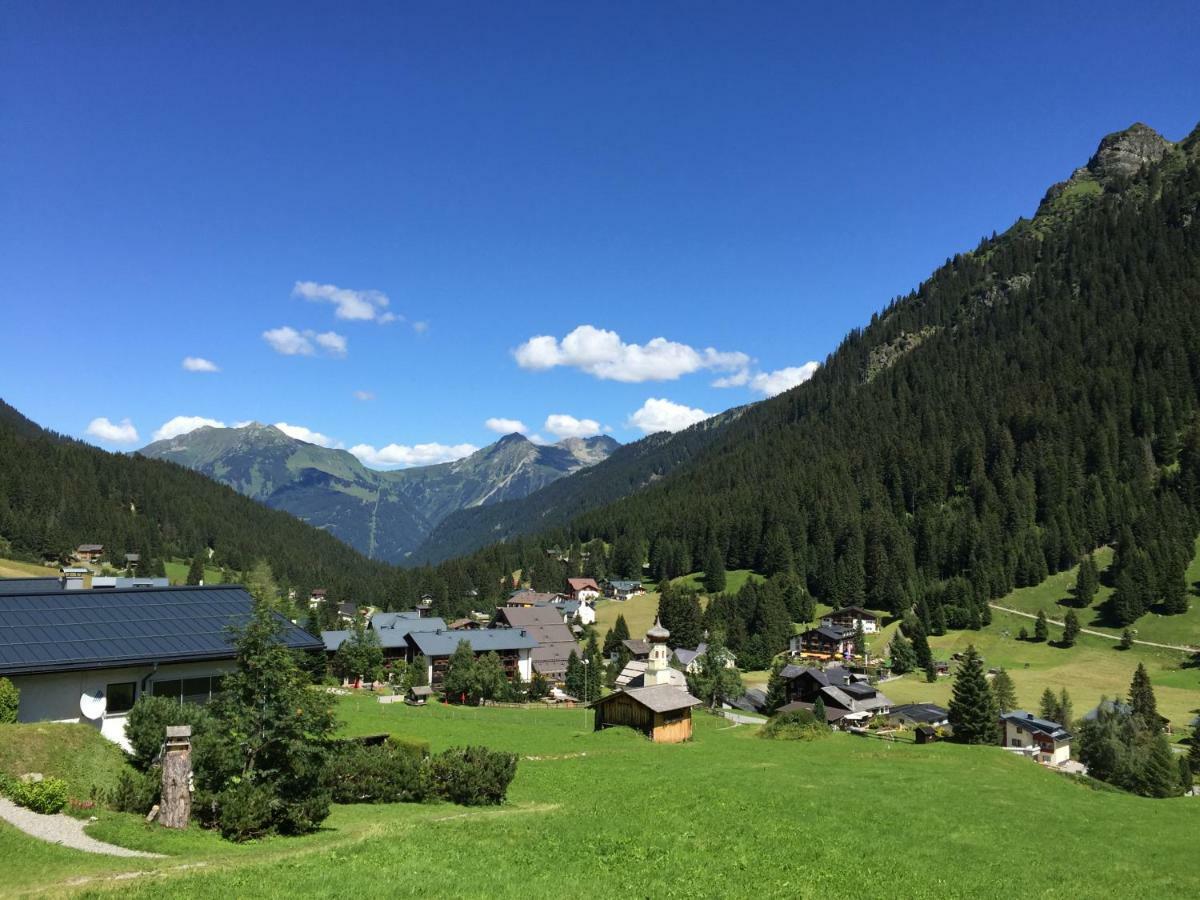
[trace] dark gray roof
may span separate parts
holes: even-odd
[[[699,706],[702,702],[682,688],[671,685],[654,685],[616,691],[591,705],[598,706],[623,694],[655,712],[667,712]]]
[[[466,641],[475,653],[485,653],[491,651],[530,649],[536,646],[536,641],[523,630],[511,628],[497,628],[472,631],[416,631],[408,633],[408,640],[425,656],[448,656],[452,654],[460,641]]]
[[[0,596],[0,675],[16,675],[104,668],[155,663],[234,658],[230,628],[242,625],[252,616],[253,600],[241,586],[187,586],[149,589],[90,591],[70,590],[58,592]],[[323,642],[279,616],[284,642],[293,649],[322,650]]]
[[[328,631],[322,631],[322,639],[327,652],[334,652],[338,650],[343,642],[348,639],[351,633],[349,630],[332,630]]]
[[[615,590],[624,590],[629,591],[636,590],[642,587],[642,583],[634,580],[611,580],[607,583]]]
[[[879,617],[867,610],[859,606],[853,605],[834,610],[826,614],[821,618],[831,618],[836,616],[851,615],[856,618],[867,619],[878,621]]]
[[[931,703],[912,703],[893,708],[891,715],[897,718],[903,718],[914,722],[925,723],[941,722],[948,719],[948,709]]]
[[[62,583],[59,577],[50,576],[46,577],[12,578],[0,579],[0,595],[11,594],[24,594],[49,592],[62,590]]]
[[[441,617],[421,617],[414,610],[404,612],[387,612],[375,613],[370,619],[370,627],[378,635],[382,648],[389,649],[406,646],[406,636],[415,631],[445,631],[450,628]]]
[[[1004,721],[1020,726],[1028,730],[1042,733],[1056,740],[1069,740],[1072,736],[1061,724],[1035,716],[1031,713],[1023,710],[1016,710],[1002,713],[1000,718]]]

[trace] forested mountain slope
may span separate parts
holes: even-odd
[[[452,512],[518,498],[604,459],[620,444],[606,435],[568,439],[552,445],[536,445],[521,434],[510,434],[464,458],[447,463],[389,471],[368,468],[347,450],[322,447],[290,436],[274,426],[254,423],[232,428],[205,427],[153,443],[139,451],[142,455],[185,465],[275,509],[281,509],[336,536],[369,557],[403,563],[431,530]]]
[[[138,552],[147,560],[192,556],[213,549],[212,564],[242,572],[259,560],[267,560],[280,582],[303,592],[312,587],[327,586],[338,596],[383,600],[395,594],[397,572],[389,566],[368,560],[339,540],[288,515],[267,508],[202,475],[172,464],[105,451],[42,429],[0,401],[0,542],[6,552],[56,558],[82,543],[101,543],[117,553]]]
[[[1112,611],[1119,620],[1151,605],[1177,603],[1200,504],[1200,435],[1194,422],[1200,398],[1200,129],[1173,145],[1142,125],[1106,137],[1089,164],[1049,191],[1036,216],[948,261],[929,280],[850,335],[810,382],[749,408],[690,463],[634,495],[586,513],[535,541],[494,548],[443,569],[445,575],[516,565],[551,568],[536,548],[600,539],[610,544],[636,543],[670,575],[672,558],[698,565],[715,551],[727,566],[769,572],[793,569],[819,599],[901,610],[914,603],[925,617],[963,628],[988,617],[986,601],[1072,564],[1081,553],[1104,542],[1119,542],[1114,573],[1131,607]]]

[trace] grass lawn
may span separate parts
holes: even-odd
[[[1065,649],[1050,644],[1017,641],[1018,628],[1028,625],[1028,620],[994,610],[992,625],[977,632],[961,631],[929,639],[935,656],[945,659],[973,642],[989,666],[1004,666],[1016,684],[1018,703],[1035,711],[1044,688],[1049,687],[1056,692],[1065,687],[1070,694],[1077,717],[1096,705],[1101,696],[1125,696],[1138,661],[1145,664],[1151,676],[1161,712],[1172,720],[1177,730],[1191,719],[1200,704],[1200,669],[1183,667],[1187,656],[1177,652],[1137,646],[1127,651],[1116,650],[1114,642],[1097,636],[1081,635],[1073,648]],[[935,684],[925,683],[923,674],[909,674],[902,679],[885,683],[882,690],[895,702],[929,701],[947,704],[953,679],[943,677]]]
[[[1131,627],[1138,639],[1150,641],[1200,647],[1200,595],[1196,592],[1200,580],[1200,540],[1197,541],[1197,551],[1186,573],[1186,581],[1190,589],[1191,607],[1187,613],[1174,616],[1164,616],[1151,611],[1140,618]],[[1067,610],[1073,603],[1072,591],[1077,575],[1077,568],[1052,576],[1038,586],[1018,589],[996,602],[1001,605],[1033,613],[1044,609],[1048,617],[1061,621]],[[1106,626],[1102,613],[1103,605],[1112,593],[1112,586],[1104,583],[1113,557],[1113,548],[1103,547],[1096,551],[1095,556],[1101,575],[1102,584],[1092,605],[1086,609],[1077,609],[1081,626],[1120,636],[1121,629]]]
[[[34,563],[5,559],[0,559],[0,578],[45,577],[53,577],[58,575],[58,568],[45,566]]]
[[[612,897],[904,896],[911,897],[1048,896],[1047,872],[1074,897],[1111,897],[1117,884],[1135,885],[1146,896],[1193,896],[1200,892],[1200,872],[1192,863],[1200,802],[1187,799],[1156,801],[1089,789],[993,747],[893,744],[841,735],[810,743],[763,741],[754,729],[698,714],[693,743],[659,747],[626,730],[593,733],[580,710],[455,709],[376,704],[371,696],[344,699],[340,710],[350,733],[389,731],[427,738],[435,749],[471,742],[511,749],[522,756],[507,805],[473,810],[444,804],[337,807],[321,832],[302,838],[274,838],[238,847],[195,829],[175,835],[128,815],[105,813],[89,833],[114,842],[170,854],[166,860],[124,860],[92,856],[37,842],[0,826],[0,852],[5,860],[4,892],[206,898],[291,896],[540,898],[577,892]],[[1120,835],[1121,853],[1112,853],[1114,835]]]
[[[728,570],[726,574],[726,586],[723,593],[736,594],[744,585],[748,579],[752,577],[762,579],[763,577],[748,569]],[[672,579],[672,584],[689,588],[699,591],[704,591],[703,579],[705,574],[699,571]]]
[[[164,561],[164,568],[170,583],[181,585],[186,583],[188,571],[190,567],[190,561],[171,560],[173,561]],[[204,580],[206,584],[218,584],[222,582],[221,569],[205,566]]]
[[[114,744],[104,738],[91,726],[79,724],[39,723],[19,725],[0,724],[0,772],[15,776],[35,772],[64,779],[68,783],[71,798],[88,801],[93,786],[107,790],[115,785],[118,773],[126,766],[124,753]]]

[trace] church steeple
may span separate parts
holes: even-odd
[[[645,639],[651,646],[648,658],[644,682],[647,685],[670,683],[669,658],[669,651],[666,643],[670,636],[670,632],[662,626],[658,617],[656,616],[655,624],[646,632]]]

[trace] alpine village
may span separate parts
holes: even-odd
[[[49,104],[35,120],[64,137],[70,127],[128,129],[170,147],[214,115],[214,126],[268,140],[250,110],[216,110],[247,89],[296,132],[244,181],[259,152],[230,133],[186,152],[197,181],[166,186],[147,148],[144,172],[104,156],[115,136],[45,145],[17,100],[16,122],[1,125],[10,177],[26,146],[86,195],[93,179],[120,179],[125,198],[107,211],[129,243],[105,276],[91,255],[116,244],[66,225],[57,211],[21,213],[54,224],[59,247],[44,251],[7,228],[0,247],[21,259],[2,318],[12,347],[0,379],[0,897],[1200,897],[1200,132],[1162,134],[1141,122],[1032,140],[1014,112],[1024,169],[965,167],[962,182],[900,179],[895,219],[857,210],[890,253],[836,270],[872,301],[708,314],[671,292],[677,258],[706,272],[750,264],[731,247],[635,246],[617,230],[565,256],[579,182],[595,207],[631,185],[601,173],[608,155],[650,160],[658,131],[636,137],[605,104],[639,107],[617,84],[572,81],[611,63],[689,110],[675,128],[708,130],[689,116],[783,115],[770,93],[728,96],[716,84],[727,76],[743,88],[765,76],[750,43],[784,66],[789,27],[773,38],[751,7],[688,7],[688,25],[651,3],[641,33],[658,53],[702,56],[710,95],[590,12],[596,46],[579,21],[559,20],[551,7],[498,18],[498,9],[328,8],[283,30],[313,44],[311,56],[264,48],[276,15],[257,4],[195,19],[152,7],[14,9],[19,57],[0,64],[13,85]],[[508,113],[530,129],[507,137],[495,171],[562,196],[509,198],[500,184],[480,187],[511,224],[487,230],[474,221],[462,242],[495,242],[494,258],[548,240],[547,257],[531,265],[566,284],[632,253],[660,298],[608,308],[580,284],[579,300],[530,301],[508,324],[483,301],[461,327],[432,283],[454,267],[373,235],[409,230],[350,210],[336,226],[261,215],[238,192],[274,197],[274,178],[322,203],[331,170],[346,191],[366,191],[364,161],[401,153],[431,183],[411,188],[432,223],[459,202],[451,165],[482,166],[486,132]],[[895,178],[891,139],[836,137],[795,99],[793,138],[811,167],[840,172],[839,152]],[[257,279],[255,294],[142,331],[160,312],[123,297],[169,293],[201,267],[221,267],[219,291]],[[566,98],[561,76],[597,106],[586,113],[606,149],[569,150],[520,102]],[[492,442],[374,446],[331,435],[450,435],[476,404],[538,421],[550,409],[588,410],[595,419],[549,413],[543,426],[487,419]],[[407,126],[356,134],[367,107],[394,123],[481,116],[476,133],[445,124],[447,160]],[[820,361],[777,371],[728,346],[803,348],[833,332]],[[700,158],[652,164],[719,167],[733,179],[759,152],[720,140]],[[248,220],[190,239],[177,216],[208,216],[211,189]],[[44,291],[29,290],[39,253],[66,270],[52,290],[79,296],[61,317]],[[269,301],[283,269],[380,284],[400,297],[300,280]],[[253,333],[243,350],[237,317],[291,316],[313,326]],[[242,410],[265,420],[176,416],[145,439],[158,410]],[[824,222],[831,253],[856,255],[849,218]],[[936,166],[972,136],[913,152],[903,167]],[[392,80],[403,115],[346,73]],[[765,210],[754,264],[797,245],[770,238]],[[36,64],[91,46],[66,77]],[[706,203],[738,205],[715,187],[713,198],[675,197],[699,217]],[[18,318],[18,295],[44,294],[35,320]],[[741,202],[804,205],[747,188]],[[623,398],[652,396],[619,427]],[[378,369],[351,370],[381,340]],[[65,214],[85,201],[45,194]],[[374,256],[403,256],[403,266],[374,266]]]

